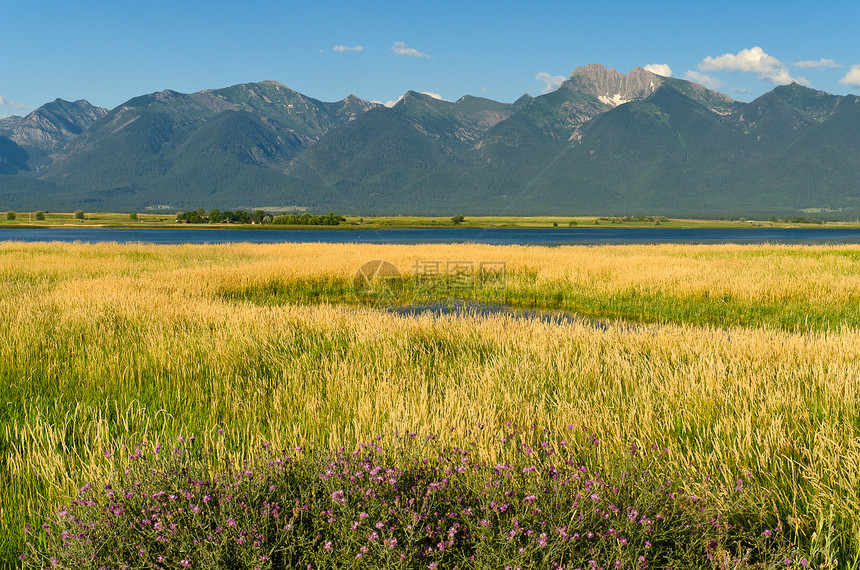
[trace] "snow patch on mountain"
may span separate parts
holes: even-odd
[[[622,104],[629,102],[630,101],[624,98],[621,93],[617,93],[611,97],[604,95],[599,95],[598,99],[605,104],[615,107]]]

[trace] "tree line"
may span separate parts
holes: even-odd
[[[300,225],[313,225],[334,226],[346,220],[342,216],[332,213],[321,215],[314,215],[309,213],[297,214],[293,213],[289,214],[284,213],[276,216],[262,210],[248,211],[240,210],[223,212],[218,209],[212,209],[208,213],[201,209],[177,213],[176,222],[191,223],[226,223],[251,224]]]

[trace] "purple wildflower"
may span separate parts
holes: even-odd
[[[336,502],[337,503],[345,503],[346,501],[345,494],[343,490],[337,490],[332,493],[331,496],[332,501]]]

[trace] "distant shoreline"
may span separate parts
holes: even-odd
[[[714,220],[654,217],[640,217],[657,221],[631,221],[616,217],[580,216],[567,217],[559,216],[466,216],[463,222],[454,224],[449,217],[412,216],[345,216],[346,221],[336,226],[215,223],[187,224],[175,222],[175,215],[139,213],[137,220],[131,220],[128,213],[87,213],[83,220],[75,219],[73,213],[48,213],[42,221],[33,220],[35,213],[16,213],[16,220],[0,219],[0,228],[38,229],[55,228],[177,229],[193,231],[205,229],[214,230],[255,230],[266,231],[289,230],[355,230],[459,228],[555,228],[562,229],[571,227],[600,229],[610,227],[671,229],[790,228],[834,228],[849,229],[860,228],[860,221],[821,221],[810,219],[805,222],[762,220]]]

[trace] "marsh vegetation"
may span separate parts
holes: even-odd
[[[462,492],[502,478],[491,469],[502,464],[520,469],[509,502],[540,539],[540,517],[529,519],[529,496],[546,487],[552,465],[569,482],[575,468],[617,483],[638,468],[634,490],[608,505],[677,514],[681,529],[701,513],[726,519],[751,534],[714,537],[724,555],[741,561],[746,547],[754,553],[748,565],[785,560],[824,568],[856,564],[860,550],[860,251],[856,246],[620,246],[593,247],[302,245],[0,244],[0,450],[0,543],[7,561],[16,561],[27,543],[46,548],[40,528],[91,484],[94,494],[128,482],[143,454],[156,462],[155,446],[195,438],[187,474],[214,486],[228,465],[267,469],[266,452],[299,460],[328,506],[313,512],[361,507],[358,502],[332,503],[333,488],[318,477],[340,447],[348,453],[374,440],[381,466],[404,473],[423,458]],[[373,259],[385,259],[400,270],[402,286],[385,302],[444,302],[455,297],[576,313],[582,320],[516,318],[510,315],[402,315],[363,303],[355,294],[355,270]],[[502,286],[421,289],[413,267],[427,261],[503,261],[506,275]],[[459,480],[443,471],[452,456],[475,468],[472,479]],[[635,555],[613,551],[600,560],[635,565],[647,539],[643,534]],[[695,554],[704,568],[717,565],[710,538]],[[521,472],[531,466],[544,475],[536,487]],[[411,432],[423,443],[402,452],[402,439]],[[503,516],[493,532],[501,538],[514,524]],[[643,450],[647,467],[631,462],[631,449]],[[783,538],[755,542],[766,532]],[[691,496],[708,508],[690,507]],[[427,566],[437,559],[414,559]]]

